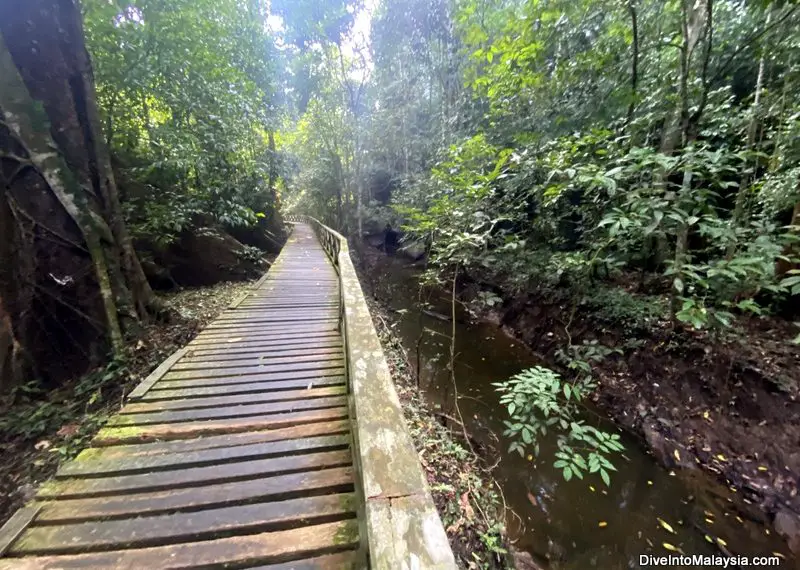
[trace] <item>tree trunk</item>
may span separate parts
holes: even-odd
[[[0,0],[0,173],[4,189],[0,219],[7,242],[0,249],[0,295],[19,354],[28,355],[30,368],[43,379],[56,383],[105,360],[109,346],[115,354],[121,354],[124,331],[136,326],[153,304],[153,296],[137,258],[121,214],[119,198],[101,128],[90,63],[84,44],[80,12],[72,0],[18,2]]]
[[[626,118],[626,130],[633,120],[637,96],[638,79],[639,47],[638,16],[633,0],[628,0],[627,6],[631,20],[632,34],[632,50],[631,73],[631,86],[630,101]]]
[[[751,116],[748,126],[747,139],[745,149],[749,151],[754,147],[759,125],[759,113],[763,88],[765,68],[765,54],[760,57],[753,102],[750,111]],[[745,216],[745,208],[750,178],[747,171],[750,161],[745,159],[739,187],[736,196],[734,209],[731,221],[731,226],[734,232],[743,224]],[[735,235],[727,248],[726,259],[732,259],[736,251],[738,241]],[[766,27],[769,27],[772,15],[771,11],[767,16]]]

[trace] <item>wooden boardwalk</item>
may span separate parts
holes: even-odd
[[[340,297],[338,276],[308,224],[299,224],[270,272],[248,296],[236,302],[183,349],[177,352],[132,393],[128,404],[101,430],[89,448],[59,470],[54,480],[41,487],[35,501],[18,512],[0,532],[0,569],[102,568],[106,569],[207,568],[315,569],[361,568],[368,563],[357,517],[362,502],[356,490],[343,341],[340,331]]]

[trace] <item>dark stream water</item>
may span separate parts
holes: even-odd
[[[476,439],[496,446],[502,459],[493,473],[511,510],[505,524],[518,549],[530,552],[538,563],[553,569],[608,569],[639,568],[639,554],[669,555],[665,542],[688,554],[722,555],[720,547],[710,544],[705,536],[721,540],[727,550],[738,555],[768,555],[776,550],[790,558],[785,545],[772,530],[738,513],[739,498],[731,490],[690,472],[671,473],[660,466],[635,438],[622,432],[626,457],[613,460],[618,469],[608,489],[597,476],[565,482],[560,471],[552,467],[553,440],[542,441],[542,460],[507,453],[508,443],[502,435],[505,410],[500,407],[492,382],[502,381],[528,367],[541,364],[528,349],[491,324],[456,323],[456,379],[460,396],[459,406],[467,428]],[[373,293],[397,314],[395,330],[414,363],[419,336],[425,329],[419,357],[422,386],[428,399],[449,410],[452,393],[448,364],[451,323],[427,315],[422,308],[449,315],[449,300],[444,295],[429,300],[427,308],[419,305],[417,279],[419,271],[402,259],[382,256],[367,277],[372,281]],[[674,535],[660,525],[659,517],[673,528]],[[605,429],[617,429],[609,421]],[[781,567],[793,567],[788,559]]]

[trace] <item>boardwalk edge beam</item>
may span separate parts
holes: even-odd
[[[343,330],[347,363],[349,402],[353,424],[354,460],[357,467],[359,489],[363,496],[362,529],[367,540],[371,568],[387,569],[408,568],[455,569],[456,565],[445,531],[433,501],[404,417],[379,338],[350,256],[346,238],[314,219],[303,217],[289,218],[312,226],[339,273],[343,310]]]

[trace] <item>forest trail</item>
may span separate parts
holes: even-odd
[[[157,568],[169,559],[171,567],[267,565],[279,569],[286,560],[305,568],[340,568],[353,566],[365,555],[359,529],[347,392],[343,340],[339,327],[339,279],[310,227],[299,223],[274,265],[249,294],[237,300],[190,343],[170,357],[131,393],[127,405],[100,431],[89,448],[58,471],[54,480],[39,489],[35,502],[20,510],[0,531],[0,568]]]

